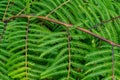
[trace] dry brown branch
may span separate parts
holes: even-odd
[[[29,18],[27,17],[32,18],[36,18],[40,19],[45,20],[59,24],[69,28],[75,25],[66,23],[56,20],[42,16],[38,16],[26,15],[21,15],[19,16],[15,16],[11,17],[5,21],[10,21],[11,19],[20,18]],[[99,38],[99,39],[104,41],[112,45],[120,47],[120,44],[118,44],[110,40],[104,38],[88,30],[83,28],[77,27],[76,29],[91,35],[97,38]]]

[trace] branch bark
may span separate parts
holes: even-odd
[[[5,20],[5,21],[9,21],[16,18],[29,18],[27,17],[32,18],[36,18],[40,19],[45,20],[59,24],[64,26],[70,28],[75,25],[66,23],[56,20],[42,16],[38,16],[28,15],[18,15],[20,16],[16,16],[10,17],[10,18]],[[76,29],[91,35],[95,37],[100,39],[101,40],[106,42],[112,45],[120,47],[120,44],[118,44],[110,40],[104,38],[96,34],[95,34],[92,32],[86,29],[77,27]]]

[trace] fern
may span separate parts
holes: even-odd
[[[0,42],[0,80],[109,80],[113,79],[118,80],[120,79],[120,69],[119,48],[116,46],[114,46],[114,56],[112,53],[112,46],[105,42],[89,35],[76,29],[83,28],[89,30],[95,34],[119,44],[120,39],[119,34],[120,36],[120,25],[119,21],[120,9],[119,11],[120,3],[117,1],[109,0],[91,0],[87,1],[83,0],[29,0],[18,0],[20,1],[14,0],[1,0],[0,3]],[[72,25],[72,27],[68,28],[58,23],[52,22],[47,21],[48,18],[62,22]],[[19,15],[32,15],[33,17],[28,16],[26,17],[19,17]],[[45,16],[44,20],[38,18],[37,16]]]

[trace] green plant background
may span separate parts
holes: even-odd
[[[88,30],[97,24],[103,21],[108,20],[112,18],[120,15],[120,0],[0,0],[0,20],[1,18],[0,25],[0,80],[112,80],[112,56],[111,45],[90,35],[80,31],[76,30],[74,27],[79,26]],[[91,30],[92,32],[109,40],[111,40],[116,43],[120,43],[120,19],[116,19],[116,20],[108,22],[102,25],[100,25],[96,28]],[[35,18],[30,18],[28,21],[27,18],[17,18],[8,22],[1,21],[7,19],[10,17],[16,15],[20,15],[25,14],[39,16],[44,16],[67,23],[76,25],[71,28],[67,29],[67,28],[61,25],[55,23],[42,20]],[[114,47],[115,54],[114,57],[115,61],[114,62],[114,72],[115,80],[120,80],[120,48]],[[70,35],[70,44],[68,41],[69,37]],[[70,45],[70,49],[69,51],[68,45]],[[70,73],[67,72],[70,68]],[[6,5],[8,7],[6,10]]]

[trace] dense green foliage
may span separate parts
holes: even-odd
[[[111,45],[90,35],[75,29],[74,27],[79,26],[88,30],[95,25],[103,21],[108,20],[112,18],[120,15],[120,1],[114,0],[0,0],[0,57],[0,80],[112,80],[112,73],[113,75],[112,65],[114,68],[114,72],[115,80],[120,80],[120,48],[114,47],[115,51],[114,56],[115,62],[113,66],[112,57]],[[94,33],[103,37],[116,43],[120,43],[120,18],[115,20],[111,21],[98,26],[98,27],[91,30]],[[62,25],[47,21],[35,18],[30,18],[29,20],[26,18],[17,18],[8,22],[2,22],[3,18],[4,20],[15,15],[19,15],[23,14],[39,16],[44,16],[67,23],[76,25],[68,29]],[[70,36],[70,42],[68,41]],[[6,5],[8,7],[6,10]],[[67,47],[70,46],[70,48]]]

